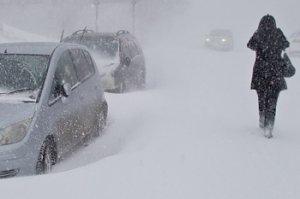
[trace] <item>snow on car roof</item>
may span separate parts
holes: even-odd
[[[51,55],[55,48],[62,44],[61,43],[51,42],[16,42],[14,43],[4,43],[0,44],[0,55],[1,53],[16,54],[34,54],[47,55]]]
[[[107,36],[116,37],[116,34],[112,32],[84,32],[86,33],[82,32],[78,32],[78,31],[64,38],[63,41],[79,40],[83,38],[91,38]]]

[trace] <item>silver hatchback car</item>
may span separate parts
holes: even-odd
[[[105,125],[108,111],[108,106],[105,98],[98,71],[94,61],[86,47],[80,45],[63,43],[9,43],[0,45],[0,166],[0,178],[23,175],[39,174],[49,172],[54,164],[67,153],[71,151],[75,146],[79,146],[87,138],[91,138],[99,134]]]

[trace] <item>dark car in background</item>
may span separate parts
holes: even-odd
[[[74,32],[72,35],[68,36],[61,41],[65,42],[76,43],[84,45],[91,51],[98,66],[102,81],[105,91],[112,92],[118,92],[120,93],[137,89],[142,89],[145,87],[146,79],[146,74],[145,59],[141,48],[134,36],[127,31],[122,30],[115,33],[108,33],[96,32],[84,29]]]
[[[297,31],[295,32],[291,35],[289,39],[290,45],[291,46],[287,49],[289,54],[289,55],[296,56],[300,56],[300,31]]]
[[[87,48],[81,45],[62,43],[29,43],[16,43],[0,44],[0,166],[0,178],[13,176],[45,173],[50,171],[52,166],[60,159],[86,140],[95,137],[105,126],[108,110],[108,106],[100,82],[100,77],[94,61],[91,56]]]
[[[205,40],[205,46],[210,49],[222,51],[229,51],[233,49],[234,44],[233,33],[231,30],[225,29],[212,29],[209,34],[206,35]]]

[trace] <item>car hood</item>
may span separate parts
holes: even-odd
[[[24,103],[0,103],[0,128],[6,127],[7,125],[32,117],[35,111],[36,104]]]

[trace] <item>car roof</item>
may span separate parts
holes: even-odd
[[[83,32],[76,32],[70,35],[63,39],[64,40],[70,39],[73,38],[81,38],[82,36],[86,37],[90,37],[105,36],[109,36],[116,37],[116,34],[112,32],[93,32],[87,31],[89,32],[84,32],[84,35]]]
[[[30,54],[47,55],[51,55],[55,49],[59,46],[63,45],[67,45],[68,44],[64,44],[55,42],[17,42],[13,43],[4,43],[0,44],[0,54],[4,53],[13,54]]]
[[[117,38],[126,37],[132,37],[132,35],[128,32],[130,31],[124,30],[120,30],[116,32],[96,32],[92,30],[79,30],[64,38],[63,41],[66,41],[76,39],[80,39],[83,35],[86,38],[91,38],[100,36],[109,36]]]

